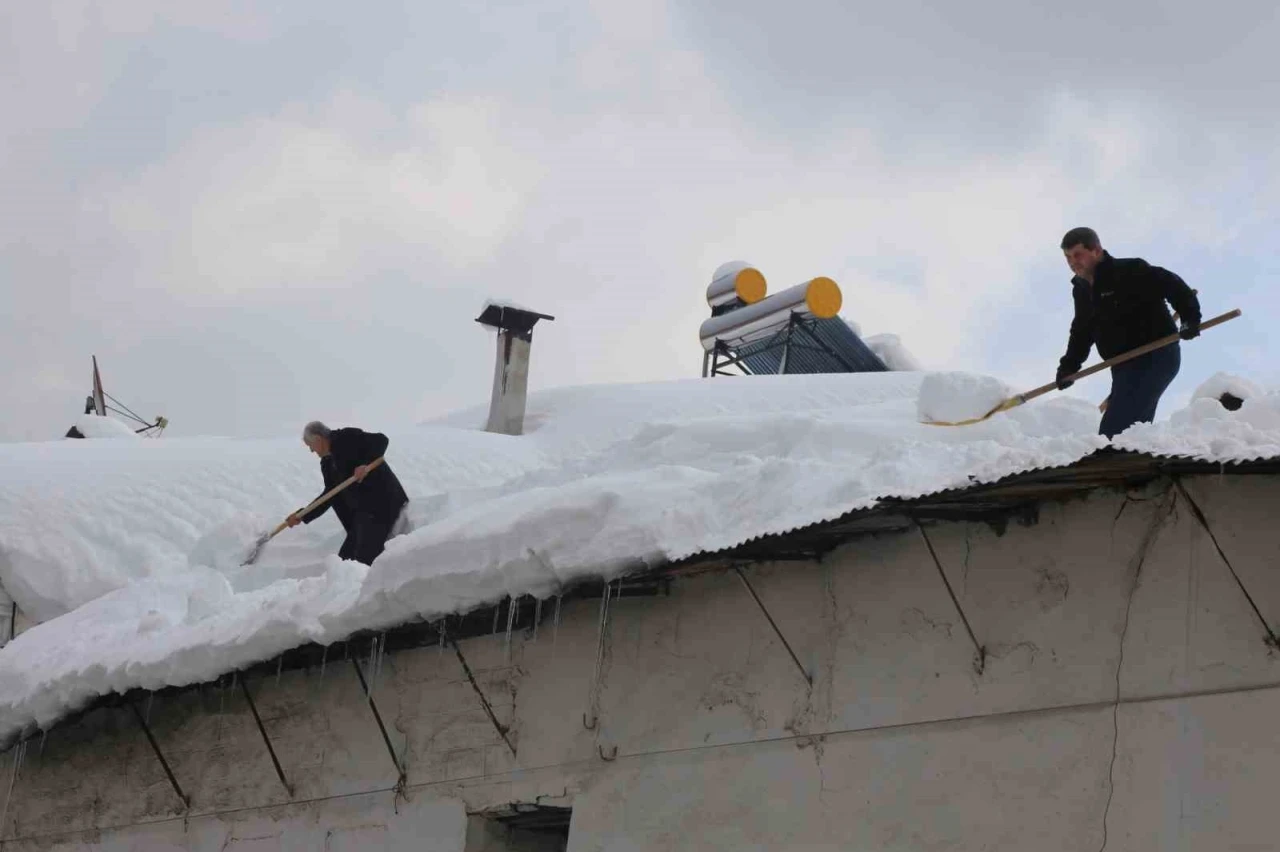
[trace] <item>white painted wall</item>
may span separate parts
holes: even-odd
[[[252,690],[294,792],[280,785],[242,698],[234,690],[156,702],[149,712],[156,735],[193,804],[188,819],[130,715],[99,710],[28,751],[1,834],[3,852],[51,849],[339,849],[347,840],[364,848],[467,850],[467,813],[518,801],[573,805],[571,852],[644,849],[1097,850],[1124,850],[1275,849],[1272,791],[1280,777],[1274,721],[1280,708],[1280,666],[1254,610],[1184,501],[1157,487],[1131,496],[1109,493],[1044,509],[1039,523],[996,532],[975,523],[928,525],[928,534],[987,662],[979,674],[973,645],[919,532],[856,540],[819,563],[764,564],[744,571],[805,669],[800,671],[734,572],[712,572],[675,580],[670,597],[624,598],[612,606],[598,691],[593,690],[599,603],[566,604],[558,630],[549,621],[533,634],[463,641],[461,649],[516,749],[514,757],[489,720],[451,652],[432,649],[394,654],[384,662],[374,695],[407,773],[407,787],[396,797],[397,774],[347,661],[329,660],[325,671],[254,680]],[[1270,517],[1280,495],[1280,477],[1202,477],[1187,483],[1254,602],[1274,627],[1280,619],[1279,533]],[[0,761],[0,797],[13,764]],[[1144,540],[1150,542],[1134,583]]]

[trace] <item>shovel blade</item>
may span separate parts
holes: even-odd
[[[264,533],[255,543],[245,560],[240,564],[243,566],[252,564],[256,562],[265,546],[271,537],[270,533]]]
[[[996,414],[1013,409],[1025,403],[1026,399],[1025,395],[1019,395],[1006,399],[982,416],[960,421],[921,421],[924,425],[947,426],[962,426],[973,425],[988,420]]]

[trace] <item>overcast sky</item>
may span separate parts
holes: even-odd
[[[742,258],[760,267],[775,290],[820,274],[835,278],[845,293],[844,315],[869,333],[896,332],[927,367],[989,372],[1022,387],[1051,381],[1071,317],[1069,274],[1056,244],[1068,227],[1091,224],[1116,256],[1140,256],[1176,271],[1199,290],[1206,317],[1240,306],[1246,316],[1191,343],[1163,413],[1218,369],[1275,382],[1280,206],[1279,15],[1273,3],[1160,2],[765,2],[758,0],[394,3],[44,0],[0,6],[0,441],[59,438],[81,410],[96,353],[108,391],[144,415],[166,414],[173,434],[294,435],[309,418],[387,430],[488,399],[492,340],[473,320],[486,296],[510,298],[558,318],[535,333],[533,387],[698,376],[705,286],[719,262]],[[1100,400],[1108,382],[1100,375],[1072,391]]]

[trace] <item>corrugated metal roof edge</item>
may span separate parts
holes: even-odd
[[[1223,462],[1188,457],[1105,448],[1068,465],[1032,468],[989,482],[906,497],[881,497],[875,505],[847,512],[840,516],[752,537],[730,546],[684,555],[663,567],[682,573],[691,566],[728,559],[762,561],[779,557],[812,555],[815,548],[800,547],[797,538],[828,544],[816,550],[827,550],[840,541],[863,534],[899,529],[911,523],[911,519],[980,519],[1003,525],[1010,518],[1025,513],[1027,506],[1107,488],[1136,486],[1167,476],[1233,474],[1280,474],[1280,457],[1261,457]],[[886,521],[882,526],[871,522],[878,517]]]

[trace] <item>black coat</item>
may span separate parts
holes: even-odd
[[[1107,359],[1176,332],[1175,324],[1166,306],[1166,301],[1177,310],[1184,325],[1197,327],[1201,320],[1201,309],[1195,293],[1178,275],[1138,258],[1116,259],[1105,253],[1095,270],[1093,284],[1079,277],[1073,279],[1074,318],[1071,324],[1067,350],[1060,362],[1058,375],[1063,376],[1078,372],[1095,344],[1100,358]]]
[[[376,521],[390,525],[395,521],[407,500],[407,495],[389,465],[385,462],[369,472],[363,482],[355,483],[316,508],[303,519],[307,524],[320,517],[332,506],[344,528],[350,533],[358,515],[366,515]],[[321,469],[326,492],[352,475],[357,466],[368,464],[385,453],[389,443],[388,437],[380,433],[368,433],[356,428],[333,429],[330,434],[330,454],[321,459]]]

